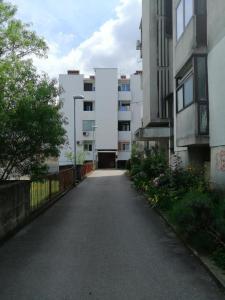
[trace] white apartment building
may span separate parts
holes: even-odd
[[[71,152],[73,153],[76,148],[77,160],[82,153],[85,161],[94,161],[98,168],[107,168],[124,167],[128,159],[129,161],[131,154],[131,146],[135,131],[142,126],[142,101],[141,78],[141,72],[139,71],[129,77],[121,76],[118,80],[118,70],[115,68],[96,68],[94,76],[85,77],[77,71],[68,71],[68,73],[59,76],[59,83],[63,90],[60,99],[63,103],[63,112],[67,118],[68,122],[66,126],[68,140],[68,144],[63,147],[59,160],[60,166],[70,165],[72,162],[68,157],[67,153]],[[84,99],[80,99],[74,100],[74,97],[82,95]],[[74,112],[74,102],[75,104],[75,115]]]

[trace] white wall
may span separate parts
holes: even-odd
[[[225,86],[224,82],[225,74],[225,61],[224,57],[225,41],[225,37],[208,53],[208,74],[209,96],[210,123],[210,136],[211,158],[211,180],[213,184],[217,187],[224,189],[225,181],[225,135],[224,131],[225,127]]]
[[[95,70],[95,91],[84,92],[83,87],[84,79],[84,75],[60,75],[59,80],[60,84],[64,90],[60,98],[63,102],[63,112],[67,118],[68,122],[66,127],[68,138],[68,145],[64,146],[61,152],[59,163],[63,165],[71,164],[72,162],[66,159],[65,152],[74,152],[74,102],[73,97],[77,95],[83,95],[85,100],[76,100],[76,138],[77,144],[76,146],[77,152],[83,151],[83,142],[95,140],[95,150],[118,150],[118,141],[126,141],[131,143],[132,135],[137,129],[141,127],[142,109],[141,75],[131,75],[130,84],[131,92],[118,92],[118,84],[117,69],[102,69],[100,68]],[[88,136],[83,136],[83,120],[95,120],[95,123],[98,127],[94,133],[90,131]],[[127,132],[118,132],[118,120],[131,120],[131,131]],[[118,100],[127,100],[131,101],[131,111],[118,112]],[[83,111],[83,101],[94,101],[94,111]],[[118,160],[126,160],[130,158],[130,151],[118,151]],[[85,152],[86,155],[85,160],[93,160],[93,152]]]
[[[225,126],[225,86],[224,82],[225,74],[225,55],[224,51],[225,47],[225,36],[213,49],[208,55],[208,75],[209,93],[210,123],[210,146],[216,146],[225,145],[225,136],[224,132]]]
[[[117,129],[118,125],[118,88],[117,69],[101,69],[99,68],[95,70],[96,72],[96,81],[95,85],[96,89],[96,124],[98,127],[96,131],[96,149],[100,150],[105,149],[118,149],[118,133]]]
[[[139,74],[137,75],[131,75],[130,83],[131,91],[131,121],[132,119],[131,126],[131,139],[134,140],[134,135],[137,130],[142,127],[143,113],[143,91],[141,87],[141,75]]]
[[[60,99],[63,103],[63,109],[62,109],[64,114],[67,118],[68,123],[65,127],[66,131],[67,131],[68,141],[68,145],[64,146],[61,152],[60,159],[59,158],[60,165],[64,165],[71,164],[71,162],[67,160],[65,156],[66,152],[72,151],[73,153],[74,145],[74,102],[73,97],[77,95],[82,95],[83,91],[83,75],[70,75],[64,74],[66,75],[59,75],[59,83],[60,85],[63,89],[64,90],[60,97]],[[78,115],[76,112],[76,116]],[[77,100],[80,101],[82,100]]]

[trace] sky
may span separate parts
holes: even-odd
[[[62,74],[72,69],[80,70],[82,74],[89,75],[94,73],[94,68],[101,67],[118,67],[119,73],[128,75],[133,73],[141,68],[140,54],[136,50],[136,40],[140,38],[139,26],[141,17],[141,0],[65,0],[61,1],[53,0],[8,0],[18,7],[17,17],[27,23],[32,23],[31,28],[44,38],[49,46],[48,59],[42,59],[34,58],[34,63],[37,67],[39,71],[43,71],[48,73],[50,77],[58,77],[58,74]]]

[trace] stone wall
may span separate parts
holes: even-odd
[[[0,240],[6,236],[13,231],[24,222],[26,218],[29,214],[30,196],[30,181],[19,181],[15,182],[9,182],[0,184]]]

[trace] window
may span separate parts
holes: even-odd
[[[121,131],[130,131],[130,121],[119,121],[118,124],[118,130]]]
[[[178,88],[177,95],[177,109],[178,113],[180,111],[194,102],[193,82],[193,75],[190,76],[182,82]]]
[[[93,148],[92,143],[93,142],[86,142],[85,140],[84,145],[84,151],[88,151],[91,152]]]
[[[206,61],[206,57],[202,56],[201,58],[200,56],[196,58],[197,79],[198,92],[198,96],[199,100],[206,100],[207,98],[207,78]]]
[[[95,121],[93,120],[83,120],[83,130],[84,132],[88,131],[92,131],[95,129],[93,128],[95,125]]]
[[[200,134],[208,134],[208,106],[206,105],[200,105],[199,108],[199,126],[200,128],[199,127]]]
[[[177,35],[177,39],[178,41],[184,31],[186,26],[187,26],[193,15],[193,0],[180,0],[180,2],[177,8],[176,13],[176,17]]]
[[[183,88],[180,88],[177,93],[177,110],[178,112],[182,110],[183,108]]]
[[[120,83],[118,87],[118,91],[130,91],[130,83]]]
[[[187,26],[189,22],[192,17],[193,13],[193,0],[185,0],[185,26]]]
[[[93,102],[89,101],[85,101],[83,104],[83,110],[86,111],[93,111],[94,110],[93,107]]]
[[[193,76],[190,77],[185,81],[184,86],[184,105],[185,107],[192,103],[193,101]]]
[[[128,142],[119,142],[118,149],[120,151],[130,151],[130,143]]]
[[[130,111],[130,102],[128,101],[119,101],[119,111]]]
[[[177,8],[177,40],[179,39],[182,34],[184,30],[184,15],[183,0],[181,0],[180,3]]]
[[[93,83],[89,83],[85,82],[84,85],[84,91],[94,91],[95,90],[94,85]]]

